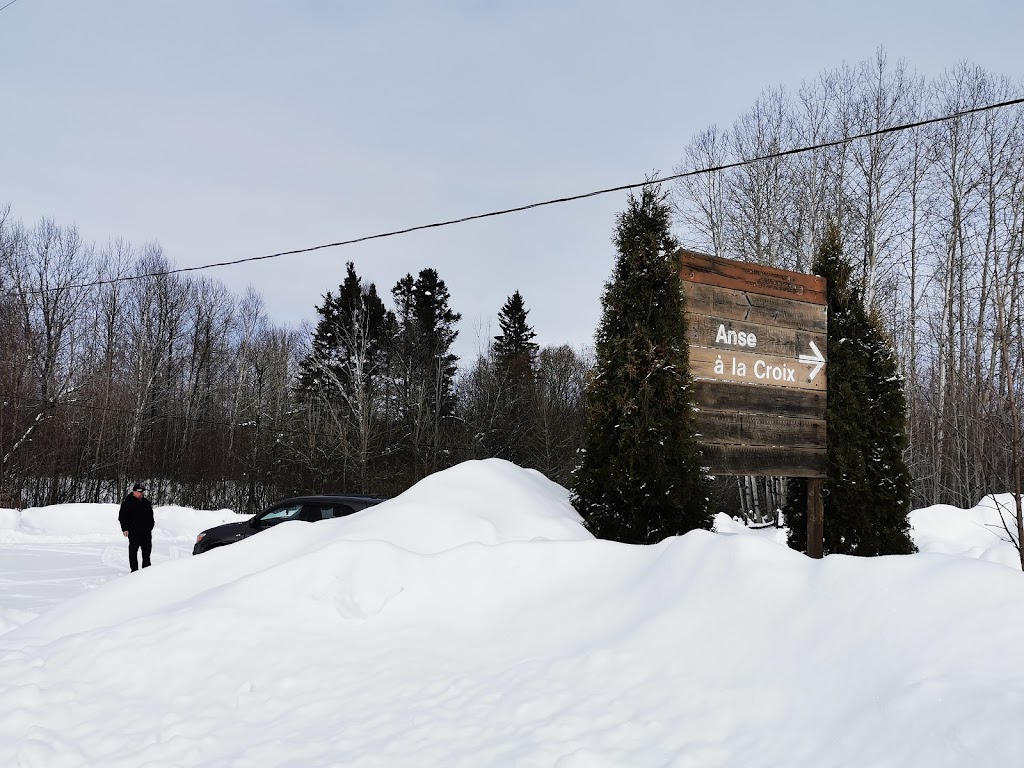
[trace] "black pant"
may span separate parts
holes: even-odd
[[[150,559],[152,547],[151,531],[129,531],[128,540],[128,552],[131,571],[137,571],[139,567],[138,563],[137,554],[138,549],[141,548],[142,558],[142,568],[149,567],[151,564]]]

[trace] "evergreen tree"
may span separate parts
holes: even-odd
[[[916,550],[910,537],[908,518],[911,495],[911,479],[902,454],[906,444],[906,403],[895,354],[877,315],[867,312],[861,291],[851,282],[852,266],[843,254],[839,228],[831,227],[819,249],[812,270],[827,279],[828,318],[827,465],[824,487],[824,552],[868,556],[911,553]],[[790,547],[802,550],[806,547],[806,481],[792,481],[786,511]]]
[[[502,333],[494,338],[494,354],[499,364],[507,368],[517,367],[522,369],[533,370],[538,345],[532,341],[536,336],[534,329],[526,323],[529,312],[525,307],[525,302],[518,290],[508,298],[497,316]]]
[[[388,346],[394,331],[394,316],[384,306],[373,283],[364,284],[356,274],[353,263],[348,262],[345,280],[339,287],[337,297],[328,291],[317,311],[320,317],[313,335],[310,354],[300,363],[298,389],[301,397],[323,409],[331,437],[320,441],[320,484],[363,492],[372,490],[371,465],[384,451],[382,444],[386,436],[386,426],[381,418],[388,367]]]
[[[323,385],[337,389],[339,395],[351,391],[354,384],[353,377],[358,370],[363,377],[370,378],[383,373],[387,343],[392,332],[393,317],[385,308],[372,282],[365,286],[356,274],[353,262],[348,262],[345,280],[339,287],[337,297],[327,292],[321,305],[315,309],[320,317],[313,335],[310,354],[301,362],[299,374],[299,388],[307,393]]]
[[[489,436],[493,455],[523,466],[532,466],[532,437],[535,431],[534,405],[536,364],[538,345],[531,340],[537,335],[527,321],[528,310],[520,293],[516,291],[504,304],[497,317],[502,334],[495,337],[492,350],[494,375],[496,380],[495,415],[494,424]]]
[[[630,195],[627,210],[618,216],[614,241],[618,252],[613,275],[602,298],[603,312],[596,343],[597,367],[586,393],[587,421],[583,456],[574,481],[574,499],[590,530],[600,537],[631,543],[651,543],[698,528],[710,529],[713,521],[707,498],[707,480],[701,470],[700,455],[694,436],[691,387],[679,268],[674,255],[677,245],[670,233],[670,208],[659,186],[647,186],[638,197]]]
[[[393,377],[402,433],[400,442],[404,444],[410,481],[414,482],[449,463],[447,458],[452,436],[451,422],[455,406],[454,379],[459,358],[450,351],[458,332],[454,327],[462,316],[449,308],[449,289],[434,269],[421,270],[415,281],[409,273],[399,281],[391,291],[396,304],[397,328],[393,345]]]

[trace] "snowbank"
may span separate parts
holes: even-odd
[[[45,537],[53,543],[71,543],[116,541],[122,537],[118,522],[118,504],[75,503],[20,510],[0,509],[0,543],[29,541],[38,537]],[[244,518],[227,509],[207,511],[172,505],[154,507],[155,525],[154,536],[175,539],[193,539],[200,530]]]
[[[1016,509],[1011,493],[984,497],[976,507],[967,510],[947,505],[937,505],[915,510],[909,515],[913,540],[921,552],[948,554],[995,562],[1019,570],[1021,566],[1019,554],[1007,535],[1003,525],[1004,519],[1011,531],[1015,530]]]
[[[787,529],[770,526],[759,528],[748,528],[743,522],[723,513],[717,513],[714,522],[714,532],[724,535],[752,535],[762,537],[787,547]]]
[[[582,519],[570,503],[568,491],[534,470],[526,470],[504,460],[468,461],[452,469],[429,476],[399,496],[366,512],[325,523],[333,527],[332,534],[347,540],[381,540],[413,552],[428,554],[471,543],[494,545],[515,541],[544,540],[592,540],[593,536],[584,528]]]
[[[468,463],[429,478],[402,496],[349,518],[314,524],[287,523],[238,544],[117,578],[0,637],[0,743],[0,765],[47,766],[427,766],[776,766],[827,768],[838,766],[1018,766],[1024,750],[1024,656],[1024,594],[1020,573],[989,562],[937,554],[867,559],[833,556],[815,562],[771,540],[775,534],[729,535],[695,532],[645,548],[595,540],[586,533],[561,488],[532,473],[492,460]]]

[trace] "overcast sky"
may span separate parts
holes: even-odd
[[[871,57],[879,45],[931,78],[963,59],[1019,81],[1023,70],[1021,0],[701,3],[646,0],[623,2],[348,2],[204,0],[18,0],[0,13],[0,202],[27,225],[47,216],[101,245],[118,236],[138,245],[157,241],[175,266],[189,266],[290,250],[635,182],[653,172],[672,173],[692,135],[712,123],[728,125],[769,86],[797,86],[827,69]],[[522,292],[541,344],[589,345],[599,319],[601,290],[612,269],[614,215],[625,207],[625,192],[354,246],[207,271],[238,294],[250,285],[263,295],[273,320],[294,325],[313,318],[323,293],[338,286],[347,260],[386,297],[401,276],[433,266],[450,287],[452,308],[464,315],[456,352],[468,358],[497,330],[496,314],[508,294]]]

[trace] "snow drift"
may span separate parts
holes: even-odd
[[[392,501],[345,519],[314,524],[288,523],[235,545],[194,558],[164,562],[82,594],[0,639],[0,765],[512,766],[1018,766],[1024,749],[1018,725],[1024,713],[1024,595],[1020,572],[988,562],[944,555],[812,561],[762,536],[697,532],[644,548],[591,539],[567,501],[565,491],[536,474],[491,459],[468,463],[436,475]]]

